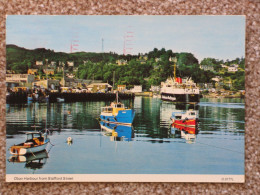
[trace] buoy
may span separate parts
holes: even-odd
[[[70,137],[68,137],[67,140],[67,142],[72,142],[72,138]]]

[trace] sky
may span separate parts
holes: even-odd
[[[200,61],[205,58],[210,57],[218,59],[231,60],[240,57],[245,56],[245,16],[154,16],[93,16],[73,15],[61,16],[35,15],[8,15],[6,23],[6,44],[12,44],[29,49],[42,48],[50,49],[59,52],[71,52],[71,44],[74,45],[72,52],[82,51],[89,52],[115,52],[122,55],[125,47],[127,53],[134,54],[151,52],[154,48],[162,49],[160,48],[170,49],[174,52],[191,52]]]

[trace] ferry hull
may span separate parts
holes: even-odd
[[[165,93],[161,93],[161,99],[166,101],[179,102],[199,102],[200,100],[200,95],[198,94],[175,94]]]

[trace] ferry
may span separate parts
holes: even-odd
[[[161,99],[166,101],[179,102],[199,102],[200,97],[200,93],[199,88],[193,81],[191,78],[186,78],[182,80],[183,79],[179,77],[177,78],[170,78],[166,80],[167,81],[161,83]]]
[[[168,78],[165,82],[161,82],[161,92],[160,90],[161,98],[162,100],[176,102],[184,102],[188,103],[193,102],[199,102],[200,98],[200,93],[199,88],[195,82],[190,78],[184,78],[176,77],[176,68],[177,58],[174,58],[174,78]]]
[[[132,126],[133,121],[135,116],[135,111],[132,109],[130,109],[126,108],[124,104],[120,102],[118,102],[118,92],[116,95],[116,102],[112,102],[111,105],[103,107],[101,107],[100,121],[106,123],[108,123],[116,125],[125,125]]]
[[[15,145],[11,146],[9,149],[10,153],[13,155],[23,155],[36,153],[41,151],[45,150],[46,147],[50,140],[49,139],[47,136],[47,132],[44,133],[44,134],[40,132],[30,132],[26,133],[27,137],[26,141],[22,143]]]
[[[198,115],[198,111],[190,109],[191,110],[189,110],[185,112],[173,112],[171,118],[172,122],[177,125],[181,126],[194,127],[198,125],[198,120],[199,122]]]

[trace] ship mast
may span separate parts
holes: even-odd
[[[176,68],[177,58],[175,57],[173,58],[174,66],[174,82],[176,78]]]

